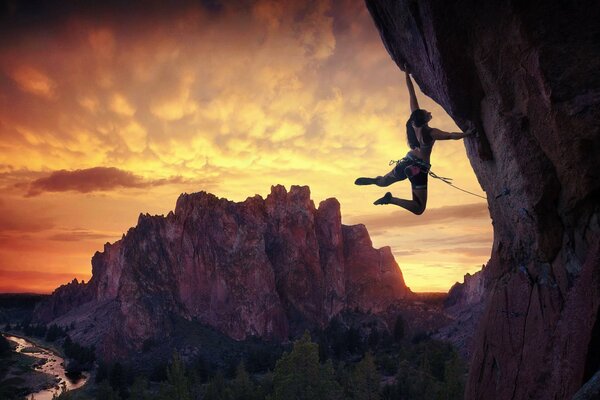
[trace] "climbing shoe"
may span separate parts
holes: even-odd
[[[362,177],[355,179],[355,184],[358,185],[367,185],[374,184],[376,183],[376,179],[372,178]]]
[[[381,205],[390,204],[392,199],[392,195],[391,192],[387,192],[383,197],[377,200],[372,204],[377,205]]]

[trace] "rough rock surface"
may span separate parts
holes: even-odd
[[[444,306],[448,310],[467,308],[471,305],[481,303],[485,297],[484,266],[481,271],[479,271],[472,275],[468,273],[465,275],[462,283],[456,282],[451,288],[448,293],[448,295],[444,302]]]
[[[573,396],[572,400],[596,400],[600,398],[600,371],[598,371],[589,381],[585,383],[577,393]]]
[[[36,318],[40,321],[76,326],[70,336],[82,343],[95,344],[104,357],[115,358],[140,350],[146,341],[158,342],[173,333],[173,315],[200,322],[238,340],[253,336],[269,339],[286,339],[307,329],[324,326],[332,317],[349,308],[364,312],[383,313],[396,301],[411,296],[389,247],[374,249],[364,225],[346,226],[341,224],[340,204],[334,199],[326,199],[316,210],[307,187],[292,186],[289,194],[283,186],[274,186],[266,199],[256,196],[238,204],[204,192],[180,195],[174,211],[165,216],[140,215],[137,226],[131,229],[117,242],[105,245],[103,252],[97,252],[92,259],[92,279],[85,285],[75,281],[56,290],[51,297],[36,309]]]
[[[486,191],[494,230],[492,255],[485,270],[487,306],[478,329],[466,392],[467,399],[568,399],[600,368],[600,344],[598,307],[600,303],[600,48],[600,3],[596,1],[569,2],[511,1],[478,2],[462,0],[451,2],[427,0],[367,0],[367,5],[389,53],[400,67],[407,63],[421,89],[443,107],[461,128],[477,127],[481,135],[465,139],[467,153],[482,188]],[[507,188],[511,194],[501,196]]]
[[[462,283],[457,283],[450,289],[447,297],[444,302],[444,313],[452,322],[441,327],[433,336],[437,339],[451,342],[457,349],[463,358],[467,361],[471,359],[473,352],[473,341],[478,323],[484,310],[485,296],[486,295],[483,269],[473,274],[466,274]]]

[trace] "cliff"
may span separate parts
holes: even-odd
[[[487,198],[494,231],[492,255],[485,270],[486,308],[478,329],[466,392],[467,399],[568,399],[600,368],[600,318],[598,312],[600,301],[600,46],[600,3],[589,1],[577,2],[505,1],[479,2],[460,0],[452,2],[401,0],[367,0],[367,5],[389,53],[401,68],[406,62],[420,88],[443,107],[462,129],[476,126],[480,135],[465,140],[467,155]]]
[[[471,358],[473,353],[473,340],[477,326],[483,312],[486,292],[485,291],[484,273],[483,269],[472,275],[468,273],[464,276],[463,282],[454,284],[449,291],[447,297],[444,301],[444,312],[451,322],[439,328],[433,336],[438,339],[450,342],[454,345],[464,359],[468,362]]]
[[[283,186],[274,186],[266,199],[256,196],[238,204],[204,192],[180,195],[174,211],[165,216],[140,215],[137,226],[131,229],[117,242],[107,245],[92,257],[92,279],[86,284],[74,282],[57,289],[50,298],[36,309],[37,321],[76,326],[70,335],[80,343],[96,345],[103,358],[119,358],[139,351],[145,343],[159,343],[174,334],[174,316],[207,325],[236,340],[254,336],[266,339],[286,339],[307,329],[322,327],[333,317],[346,309],[357,309],[362,312],[383,313],[395,302],[411,296],[389,247],[374,249],[364,225],[346,226],[341,224],[340,204],[334,199],[326,199],[316,209],[307,187],[292,186],[289,194]]]

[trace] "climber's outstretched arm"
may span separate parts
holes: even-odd
[[[406,82],[410,98],[410,104],[411,112],[415,111],[415,110],[419,109],[419,105],[417,99],[412,81],[410,75],[408,71],[407,65],[405,65],[405,68]]]
[[[432,128],[430,133],[432,138],[436,140],[456,140],[473,135],[477,132],[473,129],[471,129],[466,132],[448,132],[440,130],[436,128]]]

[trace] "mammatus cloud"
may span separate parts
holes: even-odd
[[[50,78],[40,71],[28,66],[23,66],[12,71],[11,75],[14,81],[19,85],[20,89],[26,92],[51,99],[55,96],[55,90],[56,84]]]
[[[100,191],[108,191],[120,188],[147,188],[149,187],[184,182],[183,178],[178,176],[176,177],[157,179],[147,179],[128,171],[124,171],[114,167],[94,167],[94,168],[71,170],[61,170],[53,172],[49,176],[37,179],[27,184],[21,185],[27,187],[26,197],[30,197],[37,196],[45,192],[57,192],[74,191],[82,193],[86,193]]]

